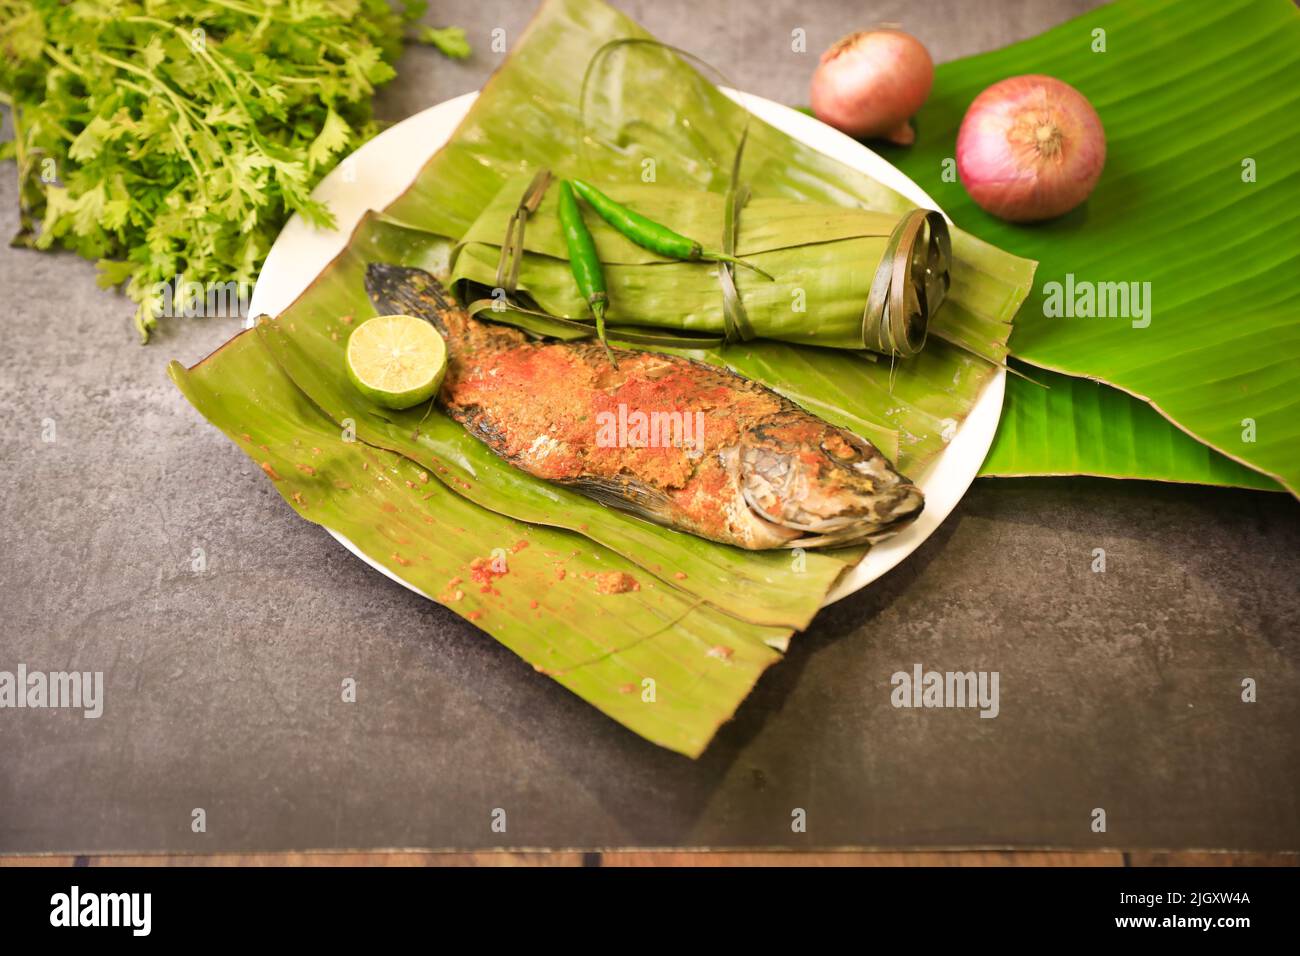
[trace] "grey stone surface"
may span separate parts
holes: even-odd
[[[135,345],[126,300],[95,288],[92,265],[72,256],[0,249],[6,342],[0,362],[0,460],[7,483],[0,505],[0,668],[103,670],[107,705],[97,721],[64,711],[0,710],[0,851],[662,845],[1211,847],[1300,849],[1300,697],[1300,507],[1284,495],[1092,480],[981,480],[931,541],[879,583],[822,613],[697,763],[654,748],[613,724],[455,616],[389,582],[290,511],[249,461],[186,404],[164,376],[169,358],[193,363],[237,330],[234,320],[173,321],[148,348]],[[896,21],[924,37],[940,61],[1028,36],[1092,4],[1087,2],[695,3],[677,1],[623,4],[657,34],[716,63],[742,87],[789,103],[803,102],[815,52],[858,25]],[[499,59],[488,50],[489,30],[501,25],[513,41],[533,4],[440,3],[436,19],[468,26],[477,51],[469,64],[451,64],[422,49],[409,52],[379,107],[392,120],[480,85]],[[999,670],[1002,714],[990,721],[967,711],[900,711],[889,704],[889,675],[919,662],[928,668]],[[0,235],[15,229],[13,166],[0,166]],[[810,54],[788,53],[789,30],[807,28]],[[340,681],[357,679],[358,703],[341,703]],[[1240,701],[1242,678],[1258,681],[1258,703]],[[807,834],[790,832],[794,807],[808,811]],[[507,809],[508,833],[492,833],[488,815]],[[191,810],[206,809],[207,834],[191,833]],[[1090,831],[1094,807],[1107,810],[1107,833]],[[208,570],[191,572],[192,548],[206,550]],[[1096,547],[1107,549],[1106,573],[1089,570]],[[56,441],[41,441],[46,420],[54,421]]]

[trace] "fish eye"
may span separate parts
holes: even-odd
[[[864,458],[863,450],[850,440],[838,434],[829,439],[824,439],[819,444],[820,450],[830,459],[837,464],[853,463]]]

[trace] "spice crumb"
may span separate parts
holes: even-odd
[[[496,579],[509,573],[509,568],[502,563],[499,567],[495,558],[475,557],[470,565],[471,576],[475,582],[485,585],[484,592],[489,594],[488,590]]]
[[[602,594],[615,594],[640,591],[640,584],[633,576],[624,572],[611,571],[598,573],[594,575],[597,591]]]
[[[283,479],[276,471],[269,461],[262,461],[260,466],[264,473],[274,481],[279,481]]]

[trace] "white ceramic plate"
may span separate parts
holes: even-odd
[[[362,146],[319,184],[313,195],[329,204],[339,225],[336,231],[317,231],[295,214],[279,235],[265,262],[250,303],[250,315],[275,314],[287,308],[344,247],[351,232],[366,210],[385,208],[404,191],[431,155],[449,139],[478,94],[469,93],[434,106],[392,127]],[[900,534],[877,546],[827,595],[827,604],[849,595],[879,578],[915,550],[947,517],[974,479],[990,447],[1000,417],[1005,385],[1005,372],[1000,371],[987,386],[964,423],[957,429],[947,447],[921,475],[912,477],[924,492],[927,502],[920,518]],[[920,206],[939,208],[918,186],[871,150],[811,117],[774,102],[745,93],[728,92],[732,98],[765,121],[811,147],[875,178]],[[334,534],[341,543],[368,564],[407,587],[420,592],[365,556],[344,537]]]

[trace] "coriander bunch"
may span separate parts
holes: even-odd
[[[382,0],[0,0],[0,101],[10,106],[16,137],[0,149],[17,161],[20,184],[20,230],[14,242],[42,249],[61,246],[98,261],[101,286],[122,286],[138,305],[135,322],[144,340],[158,322],[151,290],[180,276],[186,281],[251,284],[283,221],[295,211],[317,226],[333,224],[328,210],[309,197],[312,187],[345,154],[376,132],[370,99],[378,86],[390,80],[409,25],[423,14],[424,2],[407,3],[398,11]],[[450,56],[469,55],[462,31],[425,28],[409,38],[436,45]]]

